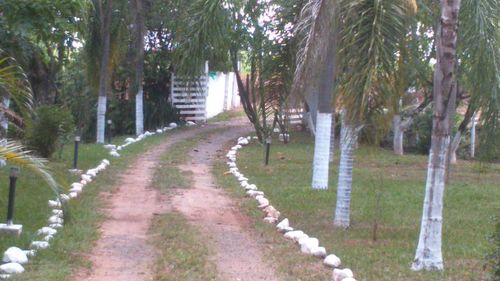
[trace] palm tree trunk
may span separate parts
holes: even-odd
[[[456,164],[457,162],[457,151],[461,141],[461,137],[462,135],[461,131],[457,131],[457,132],[453,138],[453,139],[451,142],[450,150],[449,154],[450,160],[450,164]]]
[[[404,153],[403,145],[404,133],[401,122],[401,117],[399,114],[395,114],[393,118],[393,152],[397,155],[403,155]]]
[[[335,117],[335,112],[332,113],[331,123],[331,127],[330,142],[330,150],[329,161],[331,164],[334,160],[335,144],[335,126],[336,122]]]
[[[321,76],[320,87],[320,93],[318,97],[318,110],[316,119],[315,142],[313,164],[313,168],[312,189],[328,189],[329,166],[331,139],[332,113],[332,99],[334,87],[334,78],[335,58],[333,44],[328,48],[327,57],[325,61],[326,64],[325,69]]]
[[[352,176],[355,146],[357,142],[357,130],[352,125],[347,122],[344,111],[341,115],[340,151],[340,158],[338,179],[336,209],[335,210],[334,225],[345,228],[350,227],[350,206],[352,182]]]
[[[433,123],[431,143],[431,148],[429,153],[428,170],[420,233],[416,254],[412,266],[412,270],[443,270],[443,262],[441,246],[442,236],[442,215],[444,191],[452,122],[455,109],[456,89],[455,75],[456,61],[456,49],[458,22],[458,16],[460,5],[460,0],[441,0],[441,16],[436,39],[436,55],[437,61],[434,74],[433,93]]]
[[[107,95],[109,70],[108,67],[109,63],[110,43],[110,37],[112,6],[112,0],[107,0],[106,11],[102,14],[104,14],[103,24],[101,30],[101,35],[103,39],[103,46],[100,65],[99,90],[98,104],[97,117],[97,126],[96,143],[104,143],[105,135],[105,119],[106,111]]]
[[[136,98],[136,135],[141,135],[144,131],[144,118],[143,95],[143,89],[142,82],[143,78],[144,60],[144,36],[145,30],[144,26],[143,5],[143,0],[134,0],[135,8],[134,6],[135,16],[135,47],[136,51],[135,72],[135,88],[137,89]]]

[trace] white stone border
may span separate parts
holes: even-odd
[[[5,280],[16,274],[24,272],[23,264],[26,264],[30,258],[36,256],[37,250],[46,249],[50,247],[50,242],[61,228],[64,226],[64,212],[62,208],[63,204],[73,199],[78,198],[83,191],[86,185],[91,182],[99,173],[107,168],[110,164],[110,160],[104,159],[96,167],[88,170],[80,176],[80,181],[71,184],[67,194],[62,194],[54,200],[48,200],[48,205],[52,210],[48,221],[48,225],[37,230],[37,234],[41,239],[32,241],[28,250],[23,250],[17,247],[10,247],[4,252],[0,269],[0,279]],[[136,138],[127,138],[123,144],[118,146],[109,144],[103,146],[109,150],[109,155],[115,157],[120,157],[119,151],[131,144],[142,140],[150,136],[167,132],[178,127],[177,123],[170,123],[169,126],[159,129],[154,132],[147,131]],[[185,126],[193,126],[195,123],[188,121]]]
[[[255,184],[250,184],[248,179],[240,172],[236,164],[237,151],[247,144],[253,139],[257,139],[257,137],[238,137],[237,144],[230,149],[226,155],[229,172],[239,180],[240,186],[246,190],[246,195],[253,198],[258,202],[258,207],[265,213],[264,221],[270,224],[277,224],[276,227],[279,232],[283,233],[285,238],[293,241],[299,245],[302,253],[318,257],[323,259],[323,263],[327,266],[333,268],[332,281],[355,281],[353,273],[349,268],[340,269],[341,261],[335,254],[327,255],[326,249],[321,247],[317,238],[311,237],[300,230],[295,230],[290,226],[288,218],[284,218],[281,222],[277,223],[282,214],[276,208],[272,206],[269,200],[265,196],[264,192],[259,190]]]

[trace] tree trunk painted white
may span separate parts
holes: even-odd
[[[470,135],[470,157],[473,158],[475,157],[475,148],[476,130],[476,121],[475,114],[472,119]]]
[[[136,135],[141,135],[144,131],[144,117],[143,96],[143,89],[142,85],[139,85],[138,93],[136,95],[136,113],[135,111],[136,117]]]
[[[332,115],[330,139],[330,148],[329,161],[331,164],[334,160],[335,144],[335,126],[336,122],[335,117],[335,113],[332,114]]]
[[[446,136],[442,137],[433,138],[432,142],[432,146],[429,157],[427,178],[421,225],[421,229],[415,259],[412,265],[412,270],[418,271],[423,269],[428,270],[443,270],[443,262],[441,246],[442,234],[442,215],[446,168],[450,138]],[[440,151],[437,155],[432,151]]]
[[[324,113],[318,112],[317,115],[315,142],[313,164],[313,170],[312,189],[328,189],[329,167],[330,143],[331,137],[330,139],[332,117],[332,113]]]
[[[436,61],[433,82],[433,120],[431,146],[429,154],[428,169],[420,233],[414,261],[411,266],[412,270],[444,270],[441,245],[442,238],[443,203],[447,170],[447,163],[449,158],[450,138],[452,122],[456,108],[456,96],[457,92],[456,75],[456,50],[458,23],[458,17],[460,6],[460,0],[441,0],[441,15],[436,34]]]
[[[340,158],[338,179],[337,194],[334,222],[335,226],[346,228],[350,226],[350,207],[352,184],[352,176],[355,146],[357,142],[357,130],[350,124],[346,121],[344,116],[341,117],[340,150]]]
[[[450,164],[456,164],[457,162],[457,155],[456,153],[459,147],[461,140],[461,133],[462,132],[458,131],[451,142],[450,150],[449,154],[450,160]]]
[[[97,121],[97,143],[104,143],[105,139],[105,128],[106,122],[105,118],[106,114],[106,109],[107,97],[105,96],[99,96],[98,99]]]
[[[9,124],[9,121],[6,115],[2,112],[0,112],[0,127],[1,125],[0,139],[3,139],[7,137],[8,128]],[[7,96],[2,97],[2,101],[3,105],[6,109],[8,109],[10,105],[10,97],[6,95]]]
[[[403,143],[404,135],[404,131],[401,122],[401,117],[399,114],[395,114],[393,118],[393,134],[394,132],[393,139],[393,152],[397,155],[402,155],[404,154]]]

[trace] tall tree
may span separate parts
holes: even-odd
[[[312,188],[317,189],[327,189],[328,185],[331,142],[332,110],[333,105],[334,81],[334,72],[336,65],[336,29],[335,25],[336,13],[336,0],[311,0],[304,7],[302,14],[302,22],[299,27],[304,27],[308,30],[305,35],[305,43],[299,51],[294,83],[295,92],[300,92],[309,100],[310,110],[310,114],[316,116],[315,141],[313,164],[313,169]],[[313,111],[317,108],[316,112]]]
[[[135,62],[135,72],[133,86],[132,88],[135,93],[136,91],[136,106],[135,110],[136,120],[136,135],[142,134],[144,130],[144,110],[143,103],[144,99],[143,94],[144,53],[144,39],[145,33],[144,10],[144,5],[143,0],[133,0],[133,9],[132,7],[134,22],[134,40]]]
[[[412,266],[412,270],[443,270],[443,261],[441,248],[442,230],[442,216],[445,179],[451,130],[455,107],[457,90],[456,75],[458,18],[460,7],[460,0],[441,0],[441,14],[436,36],[436,60],[433,89],[433,120],[431,146],[429,154],[427,179],[420,233],[416,254]]]

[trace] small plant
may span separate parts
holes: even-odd
[[[36,111],[36,118],[27,126],[26,135],[26,140],[29,146],[40,155],[47,158],[49,157],[68,140],[70,136],[74,131],[74,120],[70,111],[66,108],[55,106],[41,106]]]

